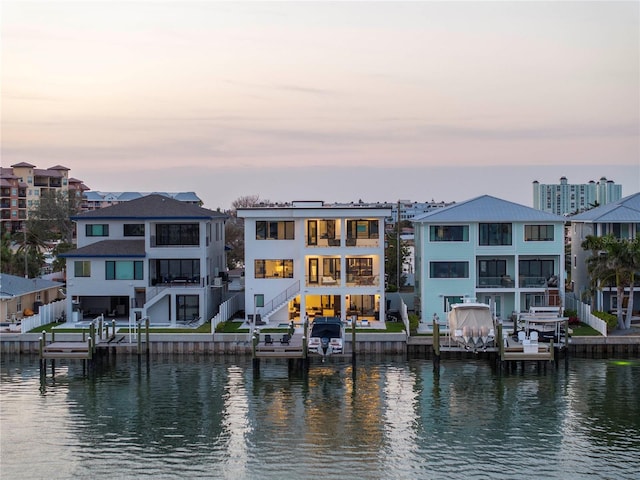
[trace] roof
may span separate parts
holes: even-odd
[[[58,288],[63,285],[59,282],[38,278],[31,279],[2,273],[0,273],[0,296],[4,298],[23,295],[34,292],[46,290],[53,288]]]
[[[621,223],[640,223],[640,191],[621,199],[586,211],[570,217],[569,220],[578,222]]]
[[[73,250],[60,254],[59,257],[67,258],[90,257],[139,257],[143,258],[146,256],[145,251],[145,240],[103,240],[98,242]]]
[[[488,195],[484,195],[472,199],[437,209],[415,217],[411,220],[415,223],[451,222],[512,222],[516,221],[539,222],[566,222],[564,217],[525,206]]]
[[[225,214],[207,209],[157,194],[151,194],[145,196],[115,205],[95,210],[82,213],[72,217],[72,220],[107,219],[174,219],[186,219],[205,220],[215,218],[228,218]]]

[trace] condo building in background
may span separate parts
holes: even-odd
[[[598,182],[592,181],[586,184],[569,184],[567,178],[562,176],[559,184],[540,184],[537,180],[533,182],[533,208],[558,215],[570,215],[584,211],[594,207],[603,205],[620,200],[622,196],[622,186],[603,176]]]
[[[29,210],[36,207],[39,203],[41,196],[49,192],[59,191],[64,193],[82,196],[88,189],[81,180],[75,179],[69,176],[69,168],[59,165],[44,169],[39,169],[34,165],[24,162],[14,164],[9,168],[0,168],[0,208],[1,230],[14,233],[22,230],[23,224],[28,217]]]

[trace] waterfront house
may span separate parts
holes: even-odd
[[[486,195],[418,216],[412,220],[415,226],[416,300],[415,308],[424,321],[431,321],[434,315],[445,320],[450,304],[461,302],[465,296],[475,298],[480,302],[490,304],[498,318],[507,319],[514,313],[527,311],[531,306],[548,305],[559,305],[564,292],[564,218],[559,216]]]
[[[592,252],[583,250],[582,245],[587,236],[603,236],[611,233],[615,238],[632,240],[640,236],[640,191],[614,202],[594,208],[570,217],[571,259],[571,284],[574,295],[580,300],[586,299],[591,296],[590,278],[587,270],[586,261]],[[616,287],[613,283],[594,293],[596,298],[592,298],[593,310],[614,311],[618,306]],[[640,286],[635,285],[634,305],[640,310]],[[629,292],[628,286],[625,295]]]
[[[78,248],[63,255],[67,260],[68,313],[73,308],[86,318],[104,314],[106,318],[149,318],[152,324],[169,324],[173,326],[198,323],[210,318],[217,312],[222,299],[226,269],[224,224],[227,215],[159,195],[148,195],[109,207],[82,213],[71,218],[77,223]]]
[[[38,313],[39,307],[60,299],[64,297],[62,288],[64,285],[59,282],[38,278],[25,278],[4,273],[0,273],[0,319],[4,322],[15,323],[23,318],[25,311],[29,312]]]
[[[384,219],[391,214],[388,208],[358,206],[329,206],[320,201],[306,201],[283,205],[241,208],[236,212],[245,222],[245,307],[248,320],[275,324],[319,316],[336,316],[345,320],[355,315],[359,318],[385,319]]]

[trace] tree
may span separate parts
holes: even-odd
[[[46,191],[43,192],[38,205],[29,211],[29,219],[27,222],[27,229],[38,233],[44,241],[60,240],[67,243],[73,243],[74,224],[70,218],[80,212],[81,198],[73,194],[69,195],[61,191]]]
[[[635,245],[627,239],[618,239],[612,235],[600,236],[587,236],[582,244],[582,248],[591,251],[592,255],[587,260],[587,269],[591,279],[592,286],[598,290],[611,285],[615,286],[618,301],[617,316],[619,329],[629,329],[631,316],[627,316],[626,323],[623,317],[623,306],[625,302],[625,287],[629,286],[634,279],[635,270],[639,266],[633,261]]]
[[[16,269],[16,256],[13,251],[12,246],[12,239],[11,235],[8,231],[3,233],[1,238],[0,253],[0,272],[16,275],[21,273]]]
[[[269,204],[269,200],[261,200],[258,195],[241,196],[232,202],[232,210],[228,211],[229,218],[225,225],[225,236],[226,244],[230,249],[227,253],[227,265],[229,269],[238,268],[244,266],[244,223],[243,219],[237,217],[237,208],[247,208],[255,206],[259,204]]]
[[[387,278],[388,289],[391,290],[395,287],[399,290],[406,282],[406,276],[402,273],[401,268],[409,254],[409,250],[405,242],[400,239],[400,255],[398,255],[397,244],[398,246],[398,235],[394,232],[386,234],[385,249],[385,271]],[[398,267],[398,260],[400,263],[400,269]],[[398,278],[399,269],[400,271],[400,278]]]

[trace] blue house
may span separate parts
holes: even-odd
[[[466,296],[491,305],[496,316],[504,320],[514,313],[527,311],[532,306],[560,306],[564,293],[564,217],[485,195],[430,212],[414,218],[415,233],[416,309],[422,319],[430,320],[435,314],[444,319],[451,303],[461,303]]]

